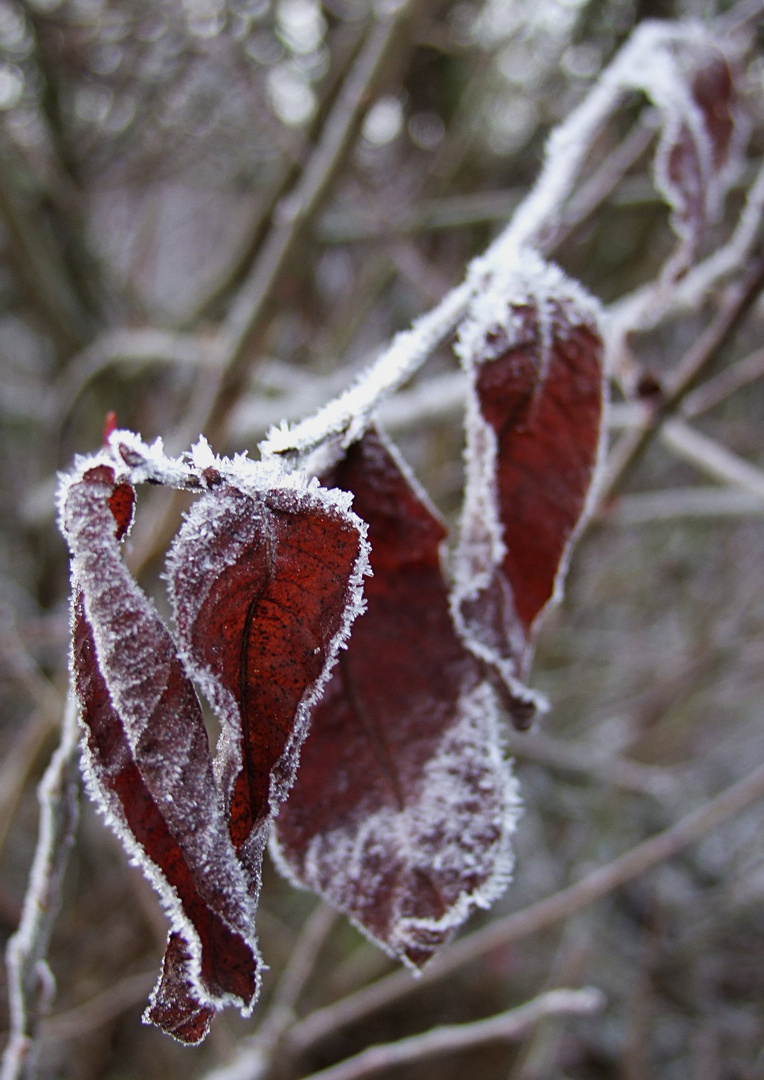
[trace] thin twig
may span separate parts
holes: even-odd
[[[660,433],[661,442],[683,458],[711,477],[733,485],[755,496],[764,504],[764,471],[730,451],[711,438],[702,434],[682,420],[672,419],[663,423]]]
[[[134,366],[152,362],[195,367],[213,367],[217,360],[212,346],[197,335],[172,332],[156,328],[109,330],[99,336],[86,348],[70,360],[60,377],[51,388],[46,413],[61,423],[66,417],[87,383],[109,367],[116,364],[127,364]]]
[[[143,1002],[156,981],[156,970],[126,976],[112,986],[77,1006],[49,1017],[43,1021],[40,1034],[43,1042],[57,1042],[80,1037],[108,1023],[126,1010]]]
[[[560,1045],[566,1034],[565,1016],[555,1014],[544,1019],[527,1032],[520,1046],[512,1070],[506,1080],[544,1080],[552,1075],[559,1058]],[[593,913],[589,910],[568,921],[560,940],[545,986],[546,991],[559,989],[567,986],[580,984],[587,968],[596,938]]]
[[[319,902],[306,921],[275,991],[272,999],[255,1035],[240,1042],[231,1061],[207,1074],[206,1080],[259,1080],[267,1074],[279,1051],[280,1046],[295,1020],[295,1008],[304,988],[314,971],[320,952],[337,920],[339,914],[323,902]]]
[[[664,420],[679,408],[684,398],[715,359],[742,322],[764,286],[764,256],[759,255],[743,279],[732,288],[713,321],[689,349],[667,380],[664,392],[656,405],[645,411],[641,424],[625,434],[612,450],[599,490],[600,500],[605,501],[614,494],[638,461]]]
[[[287,1046],[290,1052],[297,1055],[329,1034],[423,987],[439,980],[462,966],[514,941],[530,936],[584,908],[660,863],[674,857],[678,852],[764,796],[764,764],[666,830],[648,839],[612,862],[591,872],[574,884],[518,912],[505,917],[457,942],[437,956],[415,981],[408,972],[398,971],[308,1016],[293,1028]]]
[[[319,220],[314,231],[316,239],[327,244],[343,244],[376,241],[387,241],[393,238],[494,223],[503,224],[520,202],[523,194],[521,189],[512,189],[424,199],[417,205],[384,218],[370,216],[357,209],[350,210],[335,208],[326,211]],[[648,205],[663,201],[647,177],[622,178],[624,173],[638,157],[654,133],[643,124],[639,124],[610,155],[605,164],[580,189],[581,195],[571,199],[559,230],[549,242],[550,247],[562,243],[569,231],[606,201],[620,208]]]
[[[679,489],[667,489],[621,496],[614,502],[599,512],[595,519],[598,523],[628,527],[664,521],[676,521],[685,518],[704,518],[708,519],[745,516],[759,516],[764,514],[764,503],[759,497],[738,489],[705,486]]]
[[[573,230],[586,219],[610,197],[625,175],[647,149],[655,136],[657,125],[656,110],[648,110],[631,129],[626,137],[606,157],[603,163],[579,189],[571,199],[556,230],[547,242],[547,250],[551,251],[560,246]],[[617,197],[612,200],[618,206],[632,206],[660,200],[660,196],[653,185],[648,183],[642,178],[638,178],[628,187],[623,184]]]
[[[61,741],[40,784],[39,797],[41,810],[38,840],[19,928],[9,941],[6,952],[10,1006],[10,1038],[3,1057],[0,1072],[1,1080],[32,1080],[35,1074],[39,1045],[39,1028],[53,1000],[55,984],[46,959],[51,934],[60,904],[61,890],[78,816],[79,779],[77,710],[74,698],[70,693],[63,719]]]
[[[422,1034],[391,1043],[373,1046],[337,1065],[312,1074],[305,1080],[355,1080],[373,1073],[433,1056],[464,1051],[489,1042],[519,1039],[535,1022],[552,1015],[589,1015],[603,1008],[605,1001],[601,992],[596,988],[587,987],[580,989],[559,989],[549,991],[519,1007],[481,1021],[456,1025],[436,1027]]]
[[[253,1040],[261,1051],[272,1053],[294,1020],[294,1011],[305,986],[313,973],[319,954],[338,918],[338,913],[323,902],[319,902],[306,921],[278,984],[269,1007]]]
[[[716,376],[708,380],[688,395],[681,410],[685,416],[693,417],[701,414],[721,403],[738,390],[751,383],[764,377],[764,348],[759,348]]]
[[[0,767],[0,853],[3,850],[13,821],[15,811],[33,768],[47,740],[56,729],[51,715],[46,709],[37,708],[21,726],[4,755]]]
[[[27,205],[17,192],[9,163],[10,151],[6,140],[2,140],[3,144],[0,156],[0,214],[11,241],[8,250],[32,302],[58,341],[68,349],[80,347],[89,335],[89,319],[73,289],[68,272],[60,252],[43,227],[40,210]]]
[[[395,55],[402,25],[411,17],[420,0],[405,0],[392,9],[379,5],[365,41],[329,115],[318,143],[293,193],[281,200],[274,214],[275,223],[264,244],[255,264],[240,289],[223,326],[220,350],[221,366],[225,373],[205,426],[208,437],[214,442],[220,439],[230,410],[244,389],[249,368],[251,345],[261,331],[276,282],[311,226],[317,212],[325,199],[348,152],[383,73]]]
[[[599,784],[611,783],[626,790],[664,800],[675,793],[679,784],[678,777],[667,769],[650,766],[618,756],[601,754],[591,746],[578,744],[535,731],[513,742],[511,748],[512,756],[545,765],[558,770],[584,776]]]

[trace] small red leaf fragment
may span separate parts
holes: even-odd
[[[546,605],[560,594],[571,543],[584,514],[600,450],[603,398],[602,344],[593,303],[557,269],[538,262],[534,275],[492,284],[460,331],[459,351],[473,387],[467,415],[467,486],[460,542],[455,561],[456,584],[453,602],[455,621],[466,644],[497,673],[510,695],[509,708],[521,728],[529,722],[528,698],[521,691],[530,663],[533,632]]]
[[[194,1045],[202,1042],[208,1033],[216,1011],[214,1007],[200,1002],[195,995],[194,981],[190,975],[190,956],[186,942],[180,934],[171,932],[165,954],[160,980],[152,995],[152,999],[144,1014],[145,1021],[153,1024],[185,1044]]]
[[[450,620],[447,589],[440,568],[440,547],[446,531],[388,447],[372,429],[352,448],[327,481],[353,493],[355,510],[368,522],[373,574],[366,587],[368,610],[355,623],[352,636],[322,700],[316,705],[294,787],[275,822],[276,857],[290,878],[316,891],[349,916],[388,951],[414,965],[423,964],[477,906],[487,906],[507,883],[512,862],[509,840],[517,812],[517,795],[508,764],[502,759],[497,732],[495,699],[478,663],[458,640]]]
[[[727,168],[733,149],[737,96],[731,69],[724,55],[706,32],[696,27],[689,28],[684,39],[655,40],[655,63],[642,64],[635,74],[636,84],[641,85],[662,112],[663,126],[655,157],[655,183],[670,205],[672,224],[682,243],[675,257],[669,264],[670,276],[679,276],[687,270],[696,253],[709,220],[713,217],[732,174]]]
[[[129,530],[133,520],[135,500],[135,493],[133,487],[125,482],[115,486],[108,500],[108,505],[117,525],[114,539],[121,540]]]
[[[365,554],[361,522],[320,489],[270,489],[250,494],[226,484],[197,500],[176,539],[168,561],[171,592],[179,634],[186,653],[187,664],[224,722],[216,768],[226,803],[231,839],[249,874],[253,895],[258,892],[261,857],[270,818],[291,785],[312,702],[317,696],[359,605]]]
[[[735,110],[737,95],[731,69],[725,57],[720,52],[706,55],[693,72],[691,83],[691,95],[702,112],[706,131],[711,141],[712,149],[712,163],[714,170],[719,171],[728,162],[735,125]]]
[[[118,425],[116,411],[110,410],[106,415],[104,422],[103,439],[104,445],[108,446],[110,437],[115,430],[117,430]]]

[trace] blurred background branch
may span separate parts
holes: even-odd
[[[21,928],[0,1004],[13,1003],[8,1076],[24,1075],[26,1049],[40,1033],[39,1075],[85,1080],[215,1074],[256,1059],[274,1080],[389,1064],[396,1050],[359,1060],[369,1046],[412,1048],[390,1073],[403,1080],[659,1075],[755,1076],[761,1070],[764,858],[760,813],[764,660],[764,382],[761,242],[764,132],[759,2],[672,0],[422,0],[403,3],[358,0],[0,0],[0,537],[3,709],[0,730],[0,928],[6,940]],[[341,393],[399,332],[463,281],[465,266],[493,240],[533,187],[549,132],[575,110],[635,27],[652,17],[700,19],[726,48],[739,85],[736,172],[688,272],[668,285],[660,276],[676,242],[651,172],[658,114],[635,90],[603,121],[557,222],[543,234],[544,251],[600,298],[612,323],[613,440],[597,515],[577,551],[567,597],[541,634],[534,679],[555,705],[540,731],[508,738],[525,797],[514,881],[506,896],[414,984],[350,927],[267,871],[258,925],[268,972],[258,1013],[248,1022],[226,1013],[194,1057],[139,1025],[138,1016],[162,947],[165,918],[86,803],[64,883],[60,880],[74,813],[71,727],[44,788],[58,804],[36,859],[49,858],[47,913],[31,943],[25,892],[37,842],[36,790],[60,725],[67,673],[68,579],[63,545],[54,529],[54,473],[100,443],[106,414],[179,452],[203,430],[219,452],[250,451],[279,420],[298,421]],[[384,403],[379,415],[450,525],[461,498],[463,379],[450,352],[446,320],[421,373]],[[446,1045],[427,1028],[456,1032],[508,1014],[550,990],[587,984],[605,993],[605,1014],[545,1020],[520,1046],[478,1038],[430,1061],[415,1048]],[[187,501],[145,491],[127,556],[160,606],[159,561]],[[58,984],[55,1012],[44,1019],[52,983],[38,981],[46,955]]]

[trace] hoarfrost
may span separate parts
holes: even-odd
[[[495,696],[478,663],[457,637],[448,610],[448,592],[439,559],[446,530],[391,445],[372,429],[345,456],[330,478],[354,493],[356,509],[368,521],[373,576],[367,586],[367,610],[354,627],[349,645],[315,710],[295,786],[277,818],[275,848],[279,864],[292,879],[318,891],[347,914],[386,949],[413,965],[422,964],[476,906],[487,904],[507,882],[511,866],[509,840],[517,810],[517,792],[501,752]]]
[[[520,793],[509,762],[503,759],[494,694],[485,682],[460,695],[454,711],[458,719],[445,733],[439,746],[425,766],[419,785],[407,788],[403,808],[387,805],[373,811],[357,806],[342,826],[313,836],[299,860],[280,843],[278,825],[271,842],[272,855],[283,873],[299,886],[312,888],[345,913],[372,941],[416,969],[478,908],[486,908],[504,891],[511,878],[513,863],[511,837],[520,814]]]
[[[494,683],[517,727],[526,727],[535,711],[546,708],[545,701],[525,686],[538,618],[548,603],[559,598],[572,542],[585,514],[602,447],[604,381],[596,302],[558,269],[528,251],[517,268],[486,276],[484,291],[477,296],[459,332],[456,350],[471,381],[466,411],[465,492],[459,544],[453,560],[454,586],[451,600],[454,623],[466,646],[494,672]]]
[[[89,789],[123,843],[157,890],[179,939],[185,943],[184,962],[192,998],[198,1003],[219,1006],[230,1002],[249,1010],[258,990],[258,955],[253,932],[254,908],[228,836],[221,803],[213,777],[207,738],[199,703],[158,613],[130,576],[119,554],[110,497],[115,489],[115,470],[104,463],[86,463],[81,472],[64,482],[60,522],[72,552],[73,610],[73,681],[86,734],[85,771]]]

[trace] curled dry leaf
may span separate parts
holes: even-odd
[[[119,837],[158,891],[172,923],[162,974],[145,1017],[185,1043],[203,1039],[217,1008],[232,1002],[248,1012],[258,991],[260,965],[253,928],[262,849],[271,815],[291,783],[309,711],[361,605],[361,583],[367,565],[365,525],[349,511],[350,496],[327,491],[297,475],[287,478],[244,461],[215,459],[202,442],[184,460],[165,459],[159,444],[147,448],[133,433],[117,431],[110,437],[110,449],[82,463],[61,487],[61,526],[72,553],[73,605],[73,681],[86,734],[85,766],[91,792]],[[135,479],[203,490],[173,545],[169,568],[179,632],[186,648],[182,658],[153,605],[129,575],[117,546],[132,521]],[[224,733],[214,767],[199,701],[187,671],[198,676],[221,715]]]
[[[216,1007],[229,1002],[248,1010],[258,990],[258,956],[254,933],[254,907],[227,832],[222,803],[213,778],[211,757],[199,702],[158,613],[130,576],[120,556],[116,536],[125,532],[132,508],[130,485],[116,481],[114,467],[105,462],[90,465],[67,483],[62,494],[61,523],[72,552],[74,685],[86,734],[84,763],[89,789],[115,832],[158,890],[173,927],[162,977],[147,1016],[181,1040],[195,1042],[204,1036]]]
[[[392,954],[420,966],[477,906],[487,906],[508,882],[512,861],[509,839],[518,813],[517,787],[499,746],[496,699],[475,658],[463,647],[452,626],[439,554],[446,531],[393,452],[373,430],[349,449],[328,480],[353,494],[355,510],[368,522],[373,575],[366,587],[367,611],[357,620],[347,649],[314,712],[295,784],[276,821],[274,850],[278,862],[291,879],[322,894]]]
[[[312,704],[317,700],[351,622],[361,608],[362,578],[367,559],[360,520],[348,513],[349,498],[314,486],[301,491],[277,488],[248,494],[226,483],[198,499],[174,542],[168,562],[171,595],[187,665],[222,719],[223,730],[216,761],[216,774],[225,800],[231,838],[249,874],[251,891],[256,895],[268,822],[292,783]]]
[[[571,545],[584,514],[600,452],[604,385],[596,304],[558,270],[528,252],[522,274],[489,281],[460,330],[458,351],[471,382],[466,435],[466,491],[459,546],[455,558],[454,620],[464,642],[487,666],[517,727],[527,726],[540,702],[524,685],[530,663],[533,634],[545,606],[560,594]]]
[[[643,48],[634,50],[634,64],[628,81],[636,88],[643,90],[659,109],[662,117],[662,131],[655,157],[655,182],[670,207],[673,228],[681,240],[680,248],[664,272],[675,277],[683,274],[696,254],[707,224],[716,212],[728,183],[734,174],[733,150],[735,141],[737,95],[729,63],[709,32],[696,24],[686,24],[680,32],[669,24],[646,22],[636,38]]]

